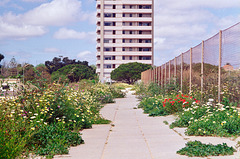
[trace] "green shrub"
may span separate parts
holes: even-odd
[[[195,157],[193,156],[201,157],[214,156],[233,155],[233,154],[236,150],[232,147],[227,146],[227,144],[225,143],[216,145],[208,144],[203,144],[199,141],[190,141],[185,145],[187,146],[183,148],[180,150],[176,152],[181,155],[186,155],[190,157]]]
[[[163,96],[161,95],[153,97],[143,98],[139,105],[140,108],[143,108],[144,112],[144,113],[148,113],[151,116],[160,116],[164,115],[173,114],[177,112],[182,112],[184,107],[185,108],[190,107],[191,104],[194,103],[198,103],[199,101],[193,98],[186,95],[180,94],[176,95],[172,94],[173,95]]]
[[[57,154],[67,154],[68,152],[68,148],[71,146],[76,146],[82,143],[83,143],[83,141],[79,133],[68,131],[65,127],[64,123],[56,123],[58,124],[45,125],[41,125],[35,133],[30,139],[28,143],[29,148],[33,150],[37,155],[46,155],[52,157]]]
[[[170,125],[170,128],[177,127],[187,127],[186,134],[189,135],[212,136],[233,136],[240,135],[240,114],[236,109],[229,106],[225,106],[222,108],[213,107],[208,105],[202,105],[200,106],[196,104],[190,108],[184,109],[183,113],[179,113],[178,119]]]
[[[164,108],[162,104],[161,99],[160,97],[148,97],[150,98],[145,98],[140,102],[138,106],[139,108],[143,108],[145,114],[146,113],[150,115],[148,116],[163,116],[168,115],[168,114]]]
[[[216,136],[233,136],[240,135],[240,115],[237,110],[228,106],[225,106],[227,107],[217,109],[217,108],[212,111],[214,112],[209,111],[200,118],[189,125],[187,129],[186,134],[191,135],[197,135]]]

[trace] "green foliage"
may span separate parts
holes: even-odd
[[[180,94],[176,95],[172,94],[173,95],[164,95],[166,96],[161,95],[152,97],[149,97],[143,98],[139,105],[140,108],[143,108],[144,112],[144,113],[148,113],[151,116],[161,116],[171,114],[173,114],[177,112],[182,112],[183,110],[183,108],[190,107],[191,104],[194,103],[199,102],[199,101],[193,98],[186,95]]]
[[[37,155],[46,155],[52,157],[57,154],[67,154],[68,152],[68,148],[71,146],[76,146],[82,143],[83,143],[83,141],[80,135],[80,133],[74,132],[69,131],[66,129],[64,124],[59,122],[60,123],[56,123],[49,125],[41,125],[28,142],[29,148],[33,150]]]
[[[30,149],[29,153],[43,155],[47,155],[51,157],[56,154],[60,154],[67,153],[70,145],[74,146],[83,143],[80,134],[75,132],[85,128],[91,128],[92,124],[105,124],[110,123],[110,121],[102,118],[99,112],[102,107],[101,103],[113,102],[113,97],[123,95],[121,91],[115,90],[115,88],[111,88],[107,85],[97,84],[93,81],[85,81],[69,85],[71,86],[53,83],[49,85],[45,84],[40,86],[34,85],[25,86],[20,94],[14,98],[4,98],[0,99],[0,148],[0,158],[13,158],[26,156]],[[95,95],[101,90],[101,100]],[[111,95],[110,99],[107,95]]]
[[[236,150],[232,147],[227,146],[227,144],[225,143],[216,145],[208,144],[204,144],[199,141],[195,141],[197,140],[193,141],[188,141],[190,142],[186,143],[186,147],[185,147],[180,150],[176,152],[181,155],[186,155],[190,157],[195,157],[193,156],[201,157],[214,156],[233,155],[233,154]]]
[[[16,104],[16,107],[14,102],[10,102],[8,106],[4,104],[1,104],[0,109],[0,158],[11,159],[21,155],[23,152],[26,142],[31,134],[30,126],[26,123],[25,119],[18,115],[18,114],[22,113],[20,111],[20,106],[19,108]],[[1,103],[3,103],[7,102],[6,100],[2,99],[1,98]]]
[[[151,68],[152,68],[152,66],[147,64],[139,63],[135,62],[133,63],[121,64],[120,66],[111,72],[111,79],[118,81],[125,82],[129,84],[133,84],[136,81],[140,79],[141,79],[141,72],[142,72]]]
[[[54,57],[52,61],[45,61],[45,65],[48,69],[49,73],[51,74],[61,68],[65,66],[74,64],[75,66],[75,64],[78,65],[84,65],[89,67],[91,66],[88,66],[88,62],[86,61],[80,62],[82,61],[76,61],[75,59],[73,60],[67,58],[69,57],[63,57],[62,59],[57,57]],[[91,69],[93,69],[92,66]]]
[[[139,108],[143,108],[145,114],[146,113],[150,115],[148,116],[161,116],[168,115],[168,113],[163,106],[162,102],[161,101],[162,98],[160,97],[148,97],[150,98],[145,98],[140,102],[138,106]]]
[[[224,108],[218,108],[206,105],[200,105],[202,106],[195,105],[192,107],[184,110],[183,114],[179,114],[179,118],[174,122],[172,123],[170,127],[172,128],[177,126],[178,127],[187,127],[187,129],[185,133],[188,135],[203,136],[236,136],[240,135],[240,113],[234,108],[227,106],[222,107]]]
[[[77,82],[83,79],[93,79],[97,76],[91,67],[84,65],[75,64],[71,64],[63,67],[52,73],[52,80],[55,81],[66,82],[65,80],[69,81],[70,82]]]

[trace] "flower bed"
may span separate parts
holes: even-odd
[[[196,99],[190,96],[185,95],[181,94],[176,94],[178,95],[169,95],[165,96],[161,95],[153,97],[147,97],[143,98],[139,105],[139,108],[143,108],[144,109],[144,113],[148,113],[151,116],[162,116],[172,114],[183,111],[183,108],[187,108],[191,106],[192,103],[199,103],[199,100]]]
[[[179,113],[178,119],[170,125],[171,128],[176,127],[187,127],[186,133],[187,135],[204,136],[239,136],[240,134],[240,112],[237,111],[237,109],[229,106],[214,107],[207,105],[202,105],[200,106],[196,104],[190,108],[184,109],[184,113]]]
[[[78,84],[69,87],[64,85],[56,84],[51,84],[51,85],[41,88],[34,87],[24,90],[24,92],[14,99],[6,98],[1,99],[0,106],[0,147],[4,147],[0,151],[0,158],[15,158],[23,154],[26,156],[30,153],[38,155],[47,155],[49,158],[56,154],[61,154],[68,153],[68,147],[84,143],[78,130],[91,127],[93,123],[109,123],[110,121],[103,119],[99,113],[103,103],[114,102],[113,97],[124,97],[124,95],[121,91],[102,84],[95,84],[82,88],[82,86]]]

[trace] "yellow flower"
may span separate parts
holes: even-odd
[[[35,130],[35,127],[32,127],[31,130]]]

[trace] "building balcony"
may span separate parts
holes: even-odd
[[[122,13],[152,13],[152,9],[122,9]]]
[[[152,43],[104,43],[104,46],[107,47],[152,47]],[[98,47],[100,47],[100,43],[99,45],[97,44]]]
[[[133,62],[135,62],[147,64],[152,64],[152,60],[122,60],[121,63],[122,64]]]
[[[122,20],[123,22],[126,21],[139,22],[137,21],[144,22],[152,22],[152,17],[122,17]]]
[[[122,45],[120,46],[125,47],[152,47],[152,43],[122,43]]]
[[[121,55],[127,56],[125,55],[131,56],[135,56],[133,55],[138,56],[152,56],[152,51],[125,51],[121,52]]]
[[[122,26],[122,30],[152,30],[152,26]]]
[[[132,39],[130,38],[135,39],[147,39],[145,38],[150,39],[152,38],[152,35],[150,34],[124,34],[120,37],[125,38]]]
[[[131,56],[152,56],[152,51],[144,51],[146,52],[140,51],[123,51],[125,52],[121,51],[116,51],[114,52],[104,52],[104,55],[116,55],[114,56],[118,55]],[[99,54],[100,56],[100,51]]]
[[[98,60],[97,59],[96,64],[100,64],[101,62],[102,61]]]
[[[111,73],[115,68],[104,68],[104,72],[107,73]]]

